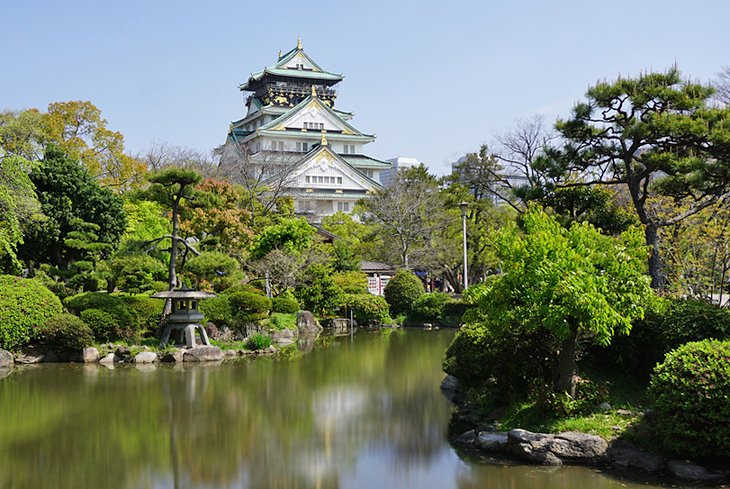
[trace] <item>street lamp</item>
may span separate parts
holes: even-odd
[[[468,203],[463,200],[459,205],[461,213],[463,228],[463,259],[464,269],[463,278],[464,290],[468,289],[468,281],[467,258],[467,250],[466,227],[466,223]]]

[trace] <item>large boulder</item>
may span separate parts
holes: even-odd
[[[474,442],[475,446],[484,451],[489,452],[499,452],[497,453],[507,452],[508,448],[508,432],[487,432],[489,431],[479,433]]]
[[[666,459],[658,455],[647,453],[639,449],[631,443],[624,440],[617,439],[611,442],[607,450],[606,455],[614,467],[626,469],[639,470],[650,473],[657,473],[662,471],[666,464]]]
[[[687,461],[672,460],[667,463],[667,471],[673,476],[686,481],[698,483],[713,482],[719,482],[723,480],[724,476],[721,474],[710,472],[703,467]]]
[[[94,363],[98,362],[100,357],[99,353],[97,349],[93,347],[89,347],[87,348],[83,348],[80,355],[80,361],[83,363]]]
[[[12,367],[14,363],[14,358],[12,354],[6,350],[0,349],[0,368],[5,368]]]
[[[44,359],[44,354],[36,352],[27,352],[19,354],[15,358],[15,363],[22,364],[34,364],[39,363]]]
[[[167,363],[178,363],[183,361],[184,353],[182,350],[173,350],[166,353],[162,356],[161,361]]]
[[[225,355],[220,348],[213,346],[202,346],[184,350],[183,359],[184,362],[200,362],[221,361],[224,359]]]
[[[297,314],[297,328],[300,334],[305,334],[320,333],[323,329],[322,327],[310,311],[299,311]]]
[[[450,374],[448,374],[443,380],[440,386],[441,392],[448,401],[456,405],[461,405],[463,402],[465,397],[458,378]]]
[[[144,351],[139,353],[133,358],[132,362],[136,364],[145,364],[157,362],[159,360],[156,352],[148,351]]]
[[[564,463],[583,464],[594,464],[605,456],[608,445],[606,441],[600,437],[583,433],[567,432],[555,435],[551,434],[535,433],[519,429],[508,432],[508,449],[512,454],[529,461],[546,465],[560,465]]]

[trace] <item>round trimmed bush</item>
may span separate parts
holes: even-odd
[[[701,459],[727,455],[730,451],[730,350],[730,341],[705,340],[685,344],[667,354],[663,363],[655,367],[648,392],[654,402],[656,417],[654,433],[666,451],[673,454],[697,457]]]
[[[139,340],[142,336],[155,330],[161,316],[164,305],[164,301],[152,298],[143,294],[135,295],[110,294],[105,293],[82,293],[66,299],[65,304],[70,311],[81,316],[86,310],[95,309],[110,315],[113,321],[110,326],[99,329],[92,327],[95,333],[101,335],[97,338],[102,341],[121,339],[133,341]],[[97,319],[89,319],[93,322]]]
[[[93,343],[94,339],[93,333],[87,324],[79,317],[69,314],[60,314],[48,319],[43,325],[36,330],[36,338],[38,343],[47,349],[60,352],[68,352],[77,351],[82,349]]]
[[[352,309],[354,319],[361,325],[372,325],[387,324],[392,321],[389,315],[389,308],[387,302],[382,297],[369,294],[350,294],[345,296],[345,304]]]
[[[227,295],[222,294],[215,297],[203,300],[199,302],[199,309],[204,315],[206,320],[211,322],[220,327],[224,325],[231,325],[233,321],[233,314],[230,302]]]
[[[64,312],[59,298],[55,295],[38,280],[20,278],[3,274],[0,278],[0,348],[13,351],[29,342],[33,335],[33,329],[42,325],[46,320]]]
[[[261,295],[249,292],[236,292],[227,295],[230,304],[234,322],[240,327],[243,323],[261,320],[266,318],[271,310],[272,304],[270,299]]]
[[[447,294],[439,292],[433,293],[425,293],[416,299],[412,306],[412,313],[413,317],[422,320],[441,320],[445,317],[447,310],[447,304],[455,301]]]
[[[112,315],[100,309],[86,309],[80,313],[79,317],[88,325],[92,332],[95,339],[101,342],[109,341],[119,338],[120,325]]]
[[[298,301],[292,296],[282,294],[272,299],[272,311],[276,313],[284,313],[289,314],[298,312],[300,309],[300,305]]]
[[[419,297],[425,293],[421,280],[408,270],[399,270],[396,274],[388,283],[384,290],[384,295],[385,299],[389,305],[391,314],[395,316],[404,313],[410,312],[414,303]]]
[[[125,304],[133,318],[134,322],[135,335],[147,335],[156,331],[163,313],[165,302],[164,300],[156,299],[144,294],[137,294],[135,295],[124,295],[120,296],[121,300]]]

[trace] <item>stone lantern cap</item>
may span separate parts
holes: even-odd
[[[179,289],[170,291],[165,291],[154,294],[150,297],[164,299],[188,299],[197,300],[215,297],[215,294],[194,290],[184,286]]]

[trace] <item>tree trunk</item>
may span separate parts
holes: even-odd
[[[571,398],[575,398],[576,390],[575,378],[576,366],[575,360],[576,356],[576,347],[578,331],[577,326],[571,326],[571,330],[568,338],[564,339],[561,343],[558,355],[558,372],[557,379],[554,385],[555,392],[566,392]]]
[[[176,267],[176,262],[178,251],[178,224],[179,218],[178,214],[179,206],[179,200],[176,199],[173,203],[172,208],[172,233],[170,255],[168,290],[172,290],[177,286]]]
[[[648,264],[649,268],[649,273],[651,277],[651,287],[659,290],[664,288],[666,284],[666,278],[664,274],[660,255],[658,229],[652,222],[645,225],[645,234],[646,244],[651,247]]]

